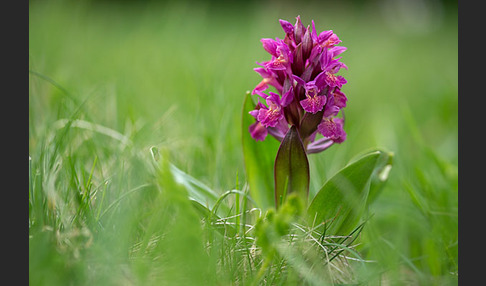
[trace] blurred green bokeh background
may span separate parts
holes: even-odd
[[[175,165],[219,192],[235,188],[236,179],[244,183],[244,168],[241,147],[241,111],[245,92],[252,89],[261,79],[253,70],[259,62],[270,59],[260,44],[260,38],[284,38],[278,19],[284,19],[294,23],[298,14],[306,26],[314,20],[318,31],[333,29],[348,49],[341,60],[350,68],[340,72],[349,82],[342,88],[349,100],[345,109],[347,141],[319,154],[311,155],[311,195],[315,193],[325,181],[355,156],[373,148],[381,148],[394,153],[394,164],[389,181],[373,208],[375,215],[363,235],[363,252],[368,258],[391,264],[403,262],[417,272],[434,276],[447,285],[457,277],[458,49],[457,2],[424,0],[328,1],[94,1],[46,1],[30,0],[29,5],[29,147],[32,158],[42,144],[43,136],[58,119],[76,117],[107,127],[129,136],[136,148],[146,151],[152,146],[167,148]],[[114,153],[115,148],[107,143],[96,150],[100,153]]]
[[[239,168],[241,173],[239,138],[240,111],[244,92],[253,88],[260,78],[252,69],[257,66],[255,62],[269,59],[258,40],[264,37],[283,37],[278,18],[293,21],[298,14],[307,25],[313,19],[318,30],[332,29],[340,36],[348,50],[342,57],[350,69],[341,73],[349,80],[345,90],[350,100],[346,111],[349,139],[345,147],[338,147],[328,153],[338,152],[351,155],[369,147],[382,146],[400,154],[401,148],[408,147],[406,157],[413,157],[414,133],[448,161],[457,163],[457,13],[436,1],[413,1],[313,2],[238,2],[231,4],[221,2],[81,1],[30,1],[29,47],[30,69],[53,79],[81,101],[87,99],[86,107],[95,122],[122,131],[130,124],[160,123],[153,129],[158,133],[141,139],[150,144],[165,142],[181,154],[180,166],[196,176],[206,180],[216,187],[227,188]],[[32,128],[48,120],[49,102],[59,98],[43,92],[30,99]],[[411,120],[417,127],[417,134],[410,130]],[[32,90],[41,84],[37,78],[32,84]],[[204,168],[195,167],[196,162],[204,162]]]

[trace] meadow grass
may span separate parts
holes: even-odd
[[[218,2],[109,2],[30,1],[29,8],[29,278],[31,285],[200,285],[282,285],[349,283],[379,285],[456,285],[458,276],[457,65],[457,9],[427,10],[418,15],[398,13],[392,22],[387,16],[394,8],[383,3],[343,4],[292,3],[278,4],[273,2],[224,5]],[[350,68],[342,73],[349,82],[343,89],[349,100],[346,109],[346,142],[309,157],[311,173],[310,196],[314,196],[322,184],[357,155],[374,148],[381,148],[394,153],[393,166],[387,183],[370,210],[374,215],[348,239],[321,233],[295,222],[287,236],[273,237],[272,231],[266,233],[275,244],[275,256],[265,254],[255,240],[259,223],[265,214],[255,207],[247,191],[241,143],[241,113],[245,92],[258,84],[259,78],[252,68],[269,57],[261,46],[260,38],[284,37],[277,19],[293,21],[298,14],[305,25],[314,19],[317,30],[334,29],[348,49],[341,60]],[[219,205],[218,213],[208,214],[204,208],[187,199],[188,192],[205,193]]]

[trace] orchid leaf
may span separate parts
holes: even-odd
[[[308,214],[309,222],[314,225],[323,224],[329,224],[328,229],[330,228],[334,235],[345,235],[357,225],[368,204],[368,197],[370,190],[371,183],[376,181],[374,178],[380,174],[387,162],[391,164],[389,159],[390,154],[380,151],[375,151],[366,154],[359,159],[349,164],[328,180],[312,200],[308,208]],[[375,191],[378,185],[373,184]],[[385,181],[381,179],[381,184]],[[376,197],[373,193],[373,199]]]
[[[293,125],[289,130],[281,143],[276,156],[274,169],[275,189],[275,201],[277,209],[284,201],[287,195],[296,192],[306,203],[308,194],[310,177],[309,172],[309,163],[297,128]]]
[[[393,153],[387,153],[380,157],[375,167],[374,173],[371,178],[369,194],[367,200],[367,205],[371,205],[375,200],[381,192],[383,188],[388,180],[388,177],[392,167]]]
[[[255,119],[248,113],[254,109],[256,104],[252,100],[251,95],[247,91],[242,113],[242,142],[246,177],[249,187],[250,196],[252,197],[257,207],[266,210],[274,205],[273,167],[274,163],[275,155],[278,149],[279,142],[273,138],[268,138],[263,141],[255,141],[251,136],[249,132],[249,126],[255,122]]]

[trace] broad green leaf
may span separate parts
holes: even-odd
[[[389,154],[381,151],[375,151],[367,154],[342,169],[324,184],[320,191],[316,194],[308,208],[308,213],[309,223],[316,225],[323,223],[330,223],[329,226],[334,235],[345,235],[355,228],[366,206],[372,178],[377,175],[384,165],[383,162],[388,162]]]
[[[388,180],[388,176],[390,171],[391,171],[392,165],[393,153],[387,153],[382,156],[378,160],[373,174],[371,179],[370,188],[367,200],[367,205],[371,205],[378,196]]]
[[[255,206],[260,208],[264,211],[275,205],[274,200],[273,171],[275,157],[279,144],[277,140],[269,136],[263,141],[255,141],[251,136],[248,130],[250,125],[256,121],[249,113],[255,106],[249,92],[247,92],[242,113],[242,142],[246,177],[249,187],[250,195],[257,205]]]
[[[296,192],[306,203],[309,189],[309,165],[306,153],[301,140],[297,129],[293,124],[282,141],[276,156],[274,169],[275,185],[275,201],[277,209],[284,201],[287,195]]]

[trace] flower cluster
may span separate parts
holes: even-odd
[[[251,93],[259,96],[264,100],[265,104],[260,101],[250,113],[257,121],[248,128],[251,135],[255,140],[264,140],[269,133],[281,142],[290,126],[296,125],[307,153],[315,153],[325,150],[334,143],[342,143],[346,138],[346,134],[343,128],[344,118],[336,117],[341,109],[346,106],[347,98],[341,90],[342,86],[347,82],[342,76],[337,74],[341,68],[347,69],[346,65],[340,62],[341,57],[336,57],[347,49],[341,46],[337,46],[341,41],[332,30],[320,32],[318,35],[312,20],[312,29],[308,26],[304,28],[299,15],[295,25],[285,20],[279,20],[285,34],[284,39],[276,39],[265,38],[261,39],[264,48],[271,56],[271,60],[261,63],[256,62],[260,67],[253,69],[263,77]],[[270,91],[264,93],[271,85],[277,93]],[[318,133],[323,136],[319,139],[315,139]]]

